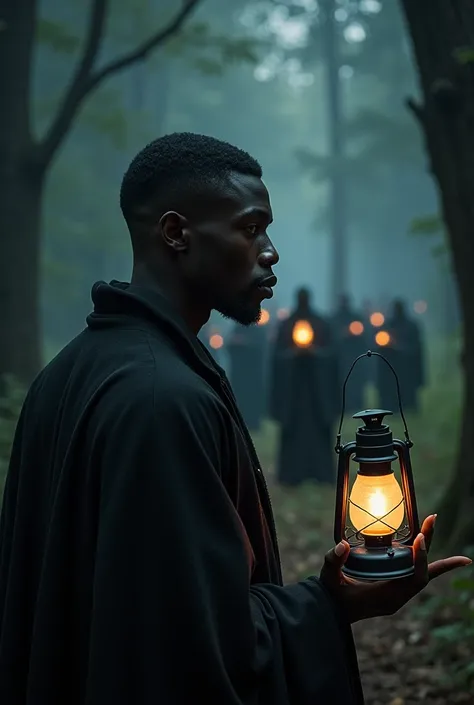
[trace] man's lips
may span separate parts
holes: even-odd
[[[264,298],[269,298],[273,297],[273,288],[277,282],[277,278],[274,274],[264,279],[259,282],[258,287],[259,291],[263,294]]]
[[[273,288],[277,283],[277,278],[274,274],[260,281],[258,285],[259,288]]]

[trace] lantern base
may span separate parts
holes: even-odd
[[[360,546],[352,548],[342,569],[343,575],[362,581],[377,581],[397,579],[412,575],[414,571],[413,551],[411,547],[394,541],[391,546],[377,547]]]

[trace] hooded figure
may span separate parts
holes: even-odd
[[[259,431],[266,409],[266,380],[265,369],[267,338],[267,332],[264,326],[244,326],[236,324],[230,333],[227,348],[229,359],[229,375],[231,383],[239,408],[250,431]]]
[[[271,400],[272,417],[280,423],[280,437],[276,471],[279,482],[288,485],[297,485],[308,480],[331,483],[335,480],[335,457],[333,449],[333,425],[340,401],[340,392],[338,388],[337,361],[333,351],[330,323],[310,307],[310,291],[302,287],[297,293],[296,307],[289,317],[280,324],[274,349]],[[302,341],[297,340],[299,335],[303,336]]]
[[[341,383],[342,385],[350,370],[353,363],[358,356],[363,354],[370,348],[368,327],[365,321],[365,315],[353,308],[348,295],[341,295],[338,307],[331,320]],[[368,359],[361,359],[354,367],[346,385],[345,408],[346,413],[355,413],[365,408],[365,389],[369,379],[370,370],[373,366],[372,361]]]
[[[387,343],[378,351],[392,364],[398,377],[403,408],[408,411],[417,411],[419,407],[419,393],[425,384],[425,366],[422,336],[420,328],[416,321],[408,316],[405,303],[401,300],[394,300],[391,313],[385,324],[384,330],[387,334]],[[377,382],[381,407],[396,411],[398,410],[398,400],[396,382],[391,370],[383,361],[378,360],[377,370],[378,374]]]

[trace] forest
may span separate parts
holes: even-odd
[[[130,159],[145,144],[166,133],[187,131],[213,135],[246,149],[261,162],[274,209],[273,239],[280,253],[277,305],[290,308],[296,287],[309,284],[321,311],[332,312],[337,296],[347,292],[359,302],[369,300],[381,309],[396,297],[429,303],[420,323],[426,339],[428,377],[419,412],[408,417],[414,448],[411,452],[421,515],[438,512],[433,554],[474,553],[474,285],[472,273],[474,258],[474,4],[466,0],[275,0],[165,0],[133,0],[60,3],[56,0],[0,0],[0,393],[0,482],[5,481],[16,424],[26,391],[38,372],[81,330],[91,307],[90,290],[95,280],[130,279],[131,245],[118,205],[119,184]],[[355,633],[367,705],[474,704],[474,570],[469,569],[435,583],[394,617],[357,624]],[[269,481],[287,581],[319,572],[324,554],[331,546],[335,488],[312,485],[289,490],[278,486],[274,472],[279,426],[268,418],[253,437]],[[398,418],[392,425],[399,437],[403,429]],[[348,434],[355,429],[352,419],[345,419]]]

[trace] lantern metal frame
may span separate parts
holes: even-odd
[[[370,350],[355,359],[345,379],[342,394],[342,408],[336,442],[335,451],[339,455],[336,495],[334,530],[334,539],[337,544],[343,539],[347,541],[351,547],[349,555],[342,570],[347,576],[366,581],[388,580],[404,577],[413,573],[414,569],[412,544],[420,529],[410,453],[413,443],[410,438],[402,404],[399,381],[394,368],[382,354]],[[372,457],[368,463],[379,463],[388,465],[392,462],[398,460],[400,469],[401,485],[405,516],[403,525],[397,529],[386,524],[394,533],[377,536],[369,536],[361,534],[370,524],[358,530],[347,525],[347,516],[350,499],[349,490],[350,460],[356,459],[356,441],[340,444],[345,411],[346,385],[355,366],[362,358],[380,357],[390,368],[395,378],[400,416],[403,423],[405,440],[392,439],[393,453],[388,456]],[[368,409],[354,415],[353,418],[375,417],[382,423],[384,416],[394,412],[378,409]],[[381,518],[372,515],[375,521],[381,521],[394,511],[394,506]],[[382,426],[387,432],[391,433],[388,426]],[[365,512],[370,515],[367,509],[361,508]]]

